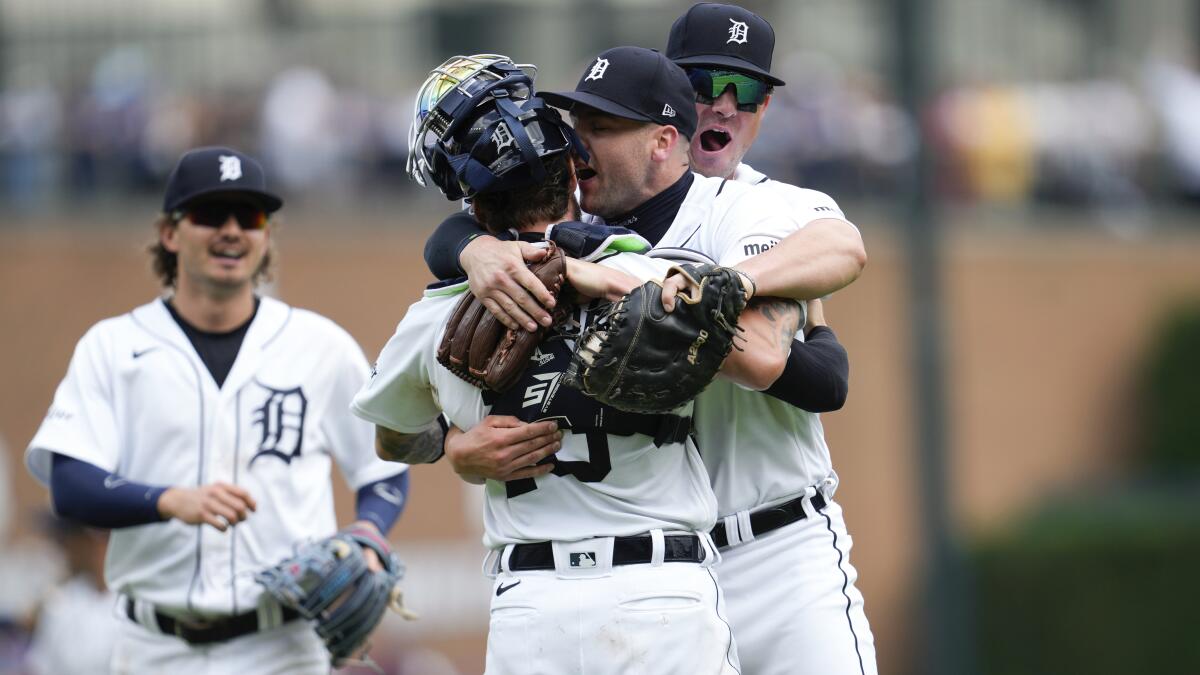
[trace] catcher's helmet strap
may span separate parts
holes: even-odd
[[[450,163],[460,183],[469,187],[468,194],[476,194],[488,191],[502,178],[493,169],[474,158],[495,141],[493,135],[501,124],[505,125],[521,154],[521,164],[528,166],[534,181],[539,182],[545,179],[547,172],[521,118],[525,112],[509,98],[496,99],[496,108],[500,115],[500,119],[491,124],[479,137],[468,153],[451,157]]]
[[[532,86],[530,78],[521,71],[518,70],[500,80],[488,83],[487,87],[475,92],[466,91],[462,86],[457,87],[446,94],[436,105],[435,113],[449,122],[447,128],[439,134],[439,140],[445,140],[453,136],[461,126],[471,119],[470,112],[476,108],[485,98],[490,97],[500,100],[507,100],[509,87],[520,84]]]
[[[539,155],[530,138],[524,122],[520,119],[524,111],[509,99],[497,99],[496,104],[503,121],[507,124],[520,150],[523,162],[529,165],[534,181],[538,183],[542,182],[547,175],[543,164],[539,159]],[[531,104],[529,108],[534,108]]]

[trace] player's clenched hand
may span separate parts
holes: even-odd
[[[462,432],[452,428],[446,439],[445,452],[455,471],[465,477],[474,476],[501,481],[505,481],[542,476],[551,471],[552,464],[535,465],[561,448],[562,433],[554,422],[525,423],[514,417],[494,415],[487,417],[469,431]]]
[[[160,495],[157,507],[160,514],[166,519],[175,518],[187,524],[209,524],[222,532],[229,527],[245,520],[251,512],[256,510],[256,502],[246,490],[238,486],[224,483],[215,483],[194,488],[175,487],[169,488]]]
[[[538,322],[549,327],[551,318],[547,310],[555,307],[555,298],[544,285],[526,266],[526,262],[534,262],[545,258],[546,249],[524,242],[504,242],[491,237],[476,237],[460,253],[460,264],[467,273],[471,292],[502,324],[511,329],[536,330]]]

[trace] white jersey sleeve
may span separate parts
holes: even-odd
[[[352,408],[356,415],[374,423],[402,433],[414,433],[424,430],[442,411],[433,381],[434,356],[437,343],[443,333],[445,321],[460,295],[427,297],[411,305],[393,335],[380,353],[369,380],[354,398]]]
[[[785,237],[815,221],[829,218],[846,221],[843,211],[829,195],[815,190],[801,188],[762,177],[756,182],[728,182],[722,188],[713,204],[715,217],[713,227],[707,228],[708,246],[721,265],[730,266],[766,251],[778,244]]]
[[[51,407],[29,446],[27,461],[31,473],[44,484],[49,484],[53,453],[70,456],[110,472],[118,472],[120,460],[120,437],[117,424],[110,362],[104,342],[107,334],[101,322],[91,329],[78,342],[66,376],[57,389]]]

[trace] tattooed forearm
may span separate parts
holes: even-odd
[[[443,453],[444,432],[435,421],[423,431],[414,433],[401,433],[382,426],[376,426],[376,450],[379,457],[387,461],[405,462],[411,464],[432,463],[441,457]]]
[[[756,298],[751,301],[750,306],[758,309],[763,316],[775,329],[775,334],[777,338],[776,346],[785,354],[790,350],[793,339],[799,328],[801,313],[800,305],[792,300],[777,298]]]

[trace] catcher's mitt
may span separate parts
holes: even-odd
[[[360,526],[352,526],[331,537],[298,547],[294,556],[256,574],[255,579],[282,605],[296,610],[305,618],[316,622],[315,628],[330,653],[335,668],[364,651],[367,638],[380,622],[386,609],[391,607],[409,620],[416,616],[403,607],[398,583],[404,575],[404,566],[384,540],[375,533]],[[364,552],[367,547],[375,552],[385,568],[375,573],[369,569]]]
[[[638,413],[663,413],[673,410],[698,395],[713,378],[732,348],[739,315],[746,305],[746,295],[740,275],[731,269],[708,264],[702,265],[673,266],[667,276],[683,274],[687,281],[686,289],[679,294],[674,310],[667,314],[661,303],[662,285],[653,281],[647,282],[610,306],[606,314],[580,337],[563,381],[603,403],[624,411]]]
[[[527,366],[534,349],[544,338],[550,327],[539,326],[536,331],[506,329],[471,293],[466,293],[450,316],[436,355],[438,362],[459,377],[477,386],[502,393],[513,385]],[[562,292],[565,281],[565,259],[561,250],[552,242],[548,242],[550,254],[541,261],[529,264],[529,268],[557,300],[551,323],[556,326],[566,315],[570,306]]]

